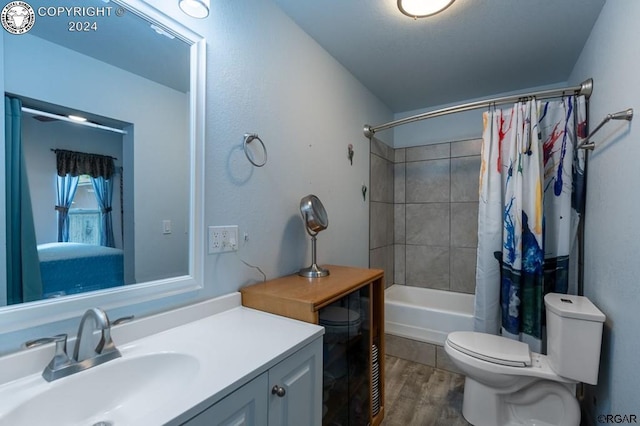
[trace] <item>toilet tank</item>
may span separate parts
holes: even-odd
[[[595,385],[597,381],[599,366],[603,323],[606,316],[586,297],[572,295],[549,293],[545,297],[547,336],[547,353],[550,366],[558,375],[577,381]]]

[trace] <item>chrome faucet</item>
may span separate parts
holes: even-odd
[[[101,364],[122,356],[120,352],[115,346],[110,334],[110,324],[107,314],[99,308],[91,308],[85,312],[80,322],[72,358],[67,355],[66,349],[67,335],[63,334],[50,338],[38,339],[24,344],[27,348],[50,342],[56,342],[55,354],[52,360],[45,368],[42,375],[49,382],[65,377]],[[95,331],[100,331],[100,339],[96,346],[92,347],[92,337]],[[94,326],[90,329],[90,335],[84,336],[86,322],[92,322]]]
[[[75,344],[73,355],[73,360],[79,363],[86,360],[90,360],[109,353],[118,352],[114,345],[110,335],[110,324],[106,313],[102,310],[98,308],[91,308],[85,312],[80,322]],[[87,337],[89,342],[84,344],[85,340],[84,332],[85,324],[90,320],[94,320],[95,329],[90,329],[90,333]],[[98,330],[102,333],[100,340],[96,346],[92,348],[90,345],[94,330]]]

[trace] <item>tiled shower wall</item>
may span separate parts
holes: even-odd
[[[383,269],[385,273],[385,283],[387,287],[393,283],[394,271],[394,160],[395,156],[394,149],[372,137],[371,143],[370,164],[370,186],[369,190],[370,204],[370,267]]]
[[[470,293],[475,291],[475,273],[477,241],[478,182],[481,140],[461,141],[393,150],[378,142],[372,145],[371,153],[370,248],[370,266],[384,268],[387,285],[392,283]]]

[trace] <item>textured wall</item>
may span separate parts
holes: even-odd
[[[640,135],[637,116],[632,122],[610,122],[595,136],[596,150],[590,153],[585,221],[585,293],[607,316],[604,335],[598,387],[588,386],[585,405],[594,419],[603,414],[634,414],[640,417],[640,399],[638,392],[640,373],[637,364],[640,342],[638,330],[640,323],[640,288],[638,284],[640,265],[638,261],[640,226],[637,215],[640,208],[640,169],[637,162],[640,157]],[[590,76],[594,79],[594,91],[590,101],[589,117],[592,129],[608,114],[632,107],[637,114],[640,110],[640,86],[634,81],[640,73],[640,34],[637,29],[640,18],[640,2],[633,0],[607,1],[570,78],[575,84]]]

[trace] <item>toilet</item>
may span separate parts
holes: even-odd
[[[605,315],[586,297],[562,294],[550,293],[545,296],[547,339],[547,355],[530,352],[528,344],[485,333],[460,331],[449,333],[444,346],[451,360],[466,375],[463,402],[463,414],[466,420],[476,426],[513,426],[518,425],[553,426],[578,426],[580,422],[580,406],[575,396],[576,384],[580,382],[596,385],[598,375],[602,330]]]

